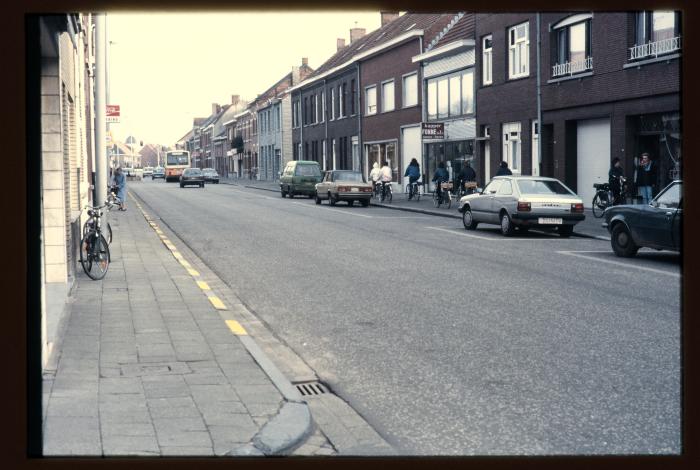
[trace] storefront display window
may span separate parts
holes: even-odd
[[[461,140],[463,141],[427,143],[424,143],[424,152],[427,177],[429,186],[428,190],[432,190],[434,186],[431,181],[440,162],[445,162],[451,181],[456,181],[465,161],[469,161],[471,165],[478,173],[479,169],[474,156],[474,140]]]

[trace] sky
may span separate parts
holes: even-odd
[[[172,145],[191,129],[193,118],[210,116],[213,103],[226,104],[231,102],[231,95],[238,94],[242,99],[251,100],[289,73],[294,65],[301,65],[302,57],[307,57],[311,67],[315,69],[336,52],[336,39],[343,38],[349,44],[349,30],[354,27],[365,28],[368,33],[380,27],[380,13],[367,11],[298,11],[291,12],[241,12],[173,13],[116,12],[107,14],[109,78],[109,104],[120,105],[121,123],[110,125],[114,139],[124,141],[130,134],[143,143]]]

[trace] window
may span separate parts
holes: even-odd
[[[503,156],[509,167],[513,173],[520,173],[521,169],[521,125],[519,122],[503,123]]]
[[[432,120],[464,115],[474,113],[474,70],[471,68],[466,70],[440,77],[428,80],[427,89],[428,89],[427,98],[428,120]]]
[[[306,125],[309,123],[308,110],[308,98],[307,96],[304,100],[303,120],[303,124]]]
[[[497,191],[497,195],[512,195],[512,185],[511,181],[507,180],[501,184]]]
[[[310,97],[311,110],[310,108],[311,119],[311,123],[314,124],[318,122],[317,115],[318,108],[317,105],[317,97],[315,94]]]
[[[448,116],[449,107],[448,82],[447,78],[443,78],[438,81],[438,118],[444,118]]]
[[[376,86],[366,87],[365,91],[366,97],[365,95],[366,108],[365,113],[368,115],[376,114],[377,110],[376,99]]]
[[[482,85],[488,85],[492,84],[492,35],[487,35],[482,40]]]
[[[462,74],[461,88],[462,110],[462,114],[470,114],[474,113],[474,73],[473,69]]]
[[[681,48],[680,39],[680,26],[679,15],[673,11],[644,11],[636,13],[635,22],[635,43],[634,47],[630,48],[631,53],[630,60],[632,60],[674,52]]]
[[[331,99],[330,116],[330,120],[334,120],[335,118],[335,92],[334,88],[331,88]]]
[[[327,169],[326,154],[326,141],[325,139],[321,141],[322,162],[322,166],[324,171]]]
[[[437,118],[437,81],[433,79],[428,81],[428,119],[433,120]]]
[[[529,22],[527,22],[508,29],[509,59],[509,79],[523,77],[529,75]]]
[[[403,77],[402,102],[402,106],[405,107],[414,106],[418,104],[417,79],[417,75],[416,73]]]
[[[341,118],[345,116],[345,84],[342,84],[338,86],[338,92],[339,110],[338,117]]]
[[[325,95],[325,91],[322,91],[321,96],[321,122],[324,122],[325,120],[326,110]]]
[[[497,192],[501,185],[503,180],[493,180],[483,189],[483,194],[494,194]]]
[[[659,208],[665,208],[675,209],[679,208],[680,202],[680,194],[681,184],[674,184],[668,188],[665,192],[661,193],[654,201],[654,205]]]
[[[352,79],[351,82],[351,99],[350,103],[351,109],[351,115],[355,115],[356,113],[356,83],[354,79]]]
[[[386,112],[393,111],[395,107],[394,80],[382,83],[382,112]]]
[[[552,76],[570,75],[591,70],[593,66],[591,54],[590,27],[590,20],[586,20],[559,28],[554,31],[554,39],[552,42],[555,49],[553,52],[555,59],[552,68]]]

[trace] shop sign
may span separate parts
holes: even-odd
[[[422,125],[422,135],[423,139],[444,139],[445,135],[444,128],[444,123],[430,122],[429,123],[423,122]]]
[[[120,105],[106,105],[106,123],[120,123]]]

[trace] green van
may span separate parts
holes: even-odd
[[[322,175],[318,162],[298,160],[288,162],[283,171],[280,178],[280,185],[281,195],[283,198],[288,195],[291,198],[298,194],[304,194],[311,198],[315,196],[315,185],[322,181]]]

